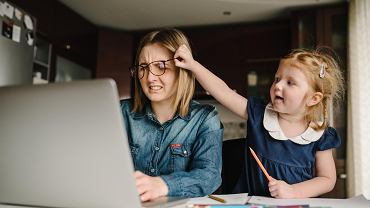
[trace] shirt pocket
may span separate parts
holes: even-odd
[[[130,150],[133,162],[135,168],[136,170],[137,164],[137,158],[139,153],[139,149],[140,149],[139,145],[135,144],[130,144]]]
[[[171,157],[169,165],[169,168],[171,172],[183,171],[187,171],[189,166],[190,159],[191,153],[189,146],[186,145],[172,144],[170,146],[170,151]]]

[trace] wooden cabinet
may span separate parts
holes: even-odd
[[[96,72],[96,78],[112,78],[116,81],[119,92],[121,98],[127,98],[131,96],[131,84],[129,68],[133,62],[133,36],[128,33],[120,31],[108,29],[103,29],[99,30],[97,63]]]
[[[344,75],[344,79],[346,80],[347,74],[347,64],[348,22],[348,16],[347,12],[348,8],[348,3],[327,7],[296,11],[292,13],[292,44],[294,48],[315,48],[318,46],[328,46],[333,49],[338,56],[340,65]],[[326,197],[346,198],[345,185],[345,180],[346,176],[345,169],[347,130],[347,102],[344,96],[344,99],[338,106],[331,106],[330,113],[331,126],[335,127],[342,139],[342,143],[340,147],[335,150],[337,173],[338,177],[336,186],[332,192],[325,195]]]

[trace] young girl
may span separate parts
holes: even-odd
[[[238,181],[243,183],[249,193],[255,195],[270,196],[278,198],[302,198],[319,196],[332,190],[336,181],[336,170],[332,150],[340,145],[340,139],[335,129],[328,126],[328,106],[331,101],[341,97],[343,90],[343,79],[337,63],[330,55],[319,50],[314,51],[304,50],[294,50],[281,60],[270,90],[270,103],[264,104],[262,100],[251,97],[247,100],[232,90],[220,79],[193,59],[192,55],[185,45],[181,45],[173,56],[180,59],[174,61],[176,66],[192,71],[201,85],[217,100],[233,112],[247,120],[247,143],[256,153],[272,178],[268,181],[255,161],[251,156],[248,149],[244,179]]]

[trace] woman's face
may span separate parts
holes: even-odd
[[[175,65],[173,60],[167,62],[166,61],[164,65],[160,66],[163,63],[159,62],[151,63],[157,61],[165,61],[173,58],[173,55],[168,49],[157,43],[145,46],[142,50],[139,57],[139,65],[146,64],[150,64],[148,68],[153,72],[163,70],[157,67],[165,67],[165,73],[159,76],[155,75],[148,70],[144,70],[144,76],[140,79],[140,83],[144,93],[150,101],[154,104],[165,104],[170,105],[175,97],[177,91],[178,79],[178,71]]]

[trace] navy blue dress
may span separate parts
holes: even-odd
[[[340,139],[335,129],[330,127],[326,129],[321,137],[316,141],[304,145],[295,143],[290,140],[280,140],[274,139],[264,127],[263,122],[264,113],[266,105],[262,100],[251,97],[248,99],[247,112],[248,110],[247,132],[247,140],[245,150],[245,165],[243,173],[236,186],[233,192],[247,192],[252,195],[265,196],[271,196],[268,187],[268,182],[265,176],[250,153],[248,146],[254,150],[269,174],[274,178],[278,180],[283,180],[289,184],[293,184],[312,179],[315,175],[315,156],[316,152],[338,147],[340,144]]]

